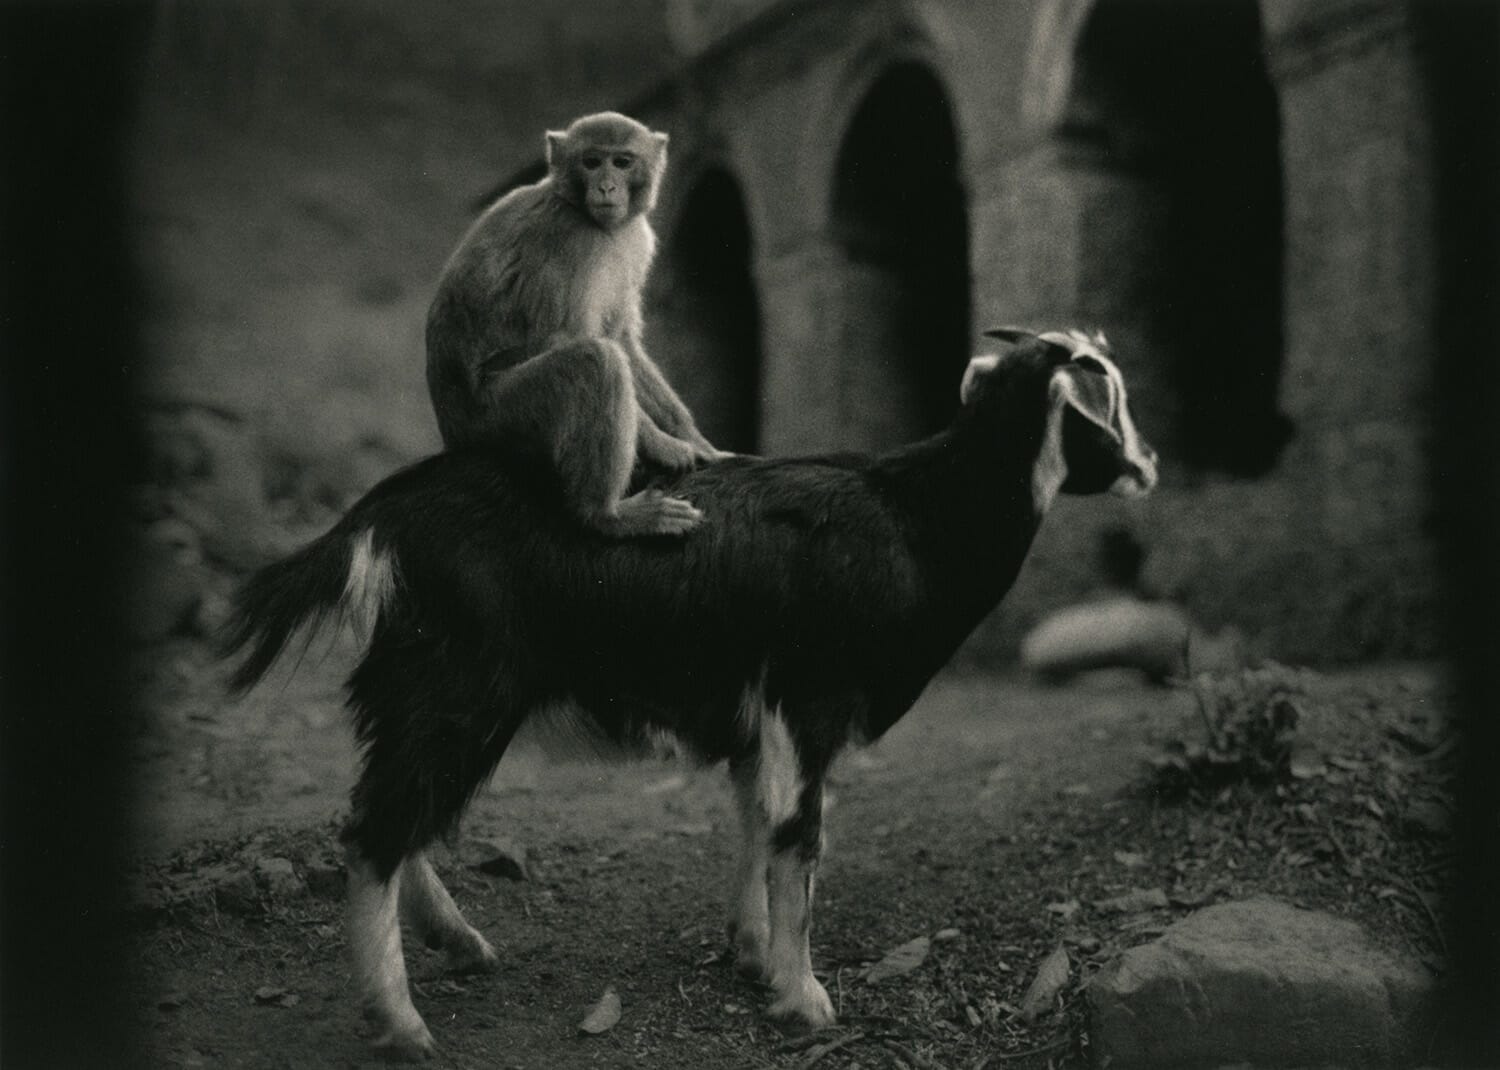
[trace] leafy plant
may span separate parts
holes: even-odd
[[[1197,676],[1190,683],[1205,732],[1206,741],[1171,740],[1152,760],[1154,789],[1168,797],[1213,792],[1233,783],[1269,784],[1289,779],[1294,736],[1302,716],[1304,693],[1300,673],[1274,662],[1260,668]]]

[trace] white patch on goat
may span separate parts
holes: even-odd
[[[664,760],[677,759],[688,755],[688,750],[676,734],[665,728],[653,727],[646,730],[646,741],[652,757]]]
[[[960,392],[960,398],[961,404],[967,404],[970,399],[975,382],[979,377],[990,374],[999,364],[1001,357],[995,354],[980,354],[973,356],[966,367],[961,383]]]
[[[804,786],[796,748],[779,708],[764,711],[760,719],[760,742],[757,775],[757,795],[763,813],[773,828],[797,815]]]
[[[342,598],[344,610],[360,637],[370,637],[382,611],[394,593],[396,581],[394,559],[388,551],[375,551],[373,528],[366,528],[355,540],[351,554],[349,570]]]
[[[794,1019],[816,1028],[832,1025],[836,1015],[825,988],[813,975],[809,945],[815,882],[815,864],[793,850],[776,854],[770,861],[767,878],[770,924],[770,982],[774,999],[767,1013],[774,1019]]]
[[[365,1013],[382,1029],[375,1041],[375,1046],[415,1053],[431,1053],[434,1041],[411,1001],[400,932],[398,906],[400,895],[401,868],[383,883],[376,875],[373,864],[351,845],[346,856],[348,874],[347,935],[352,955],[354,979]]]
[[[1070,382],[1064,375],[1055,374],[1049,385],[1049,409],[1041,448],[1033,469],[1032,488],[1034,507],[1039,515],[1047,512],[1068,473],[1063,451],[1062,428],[1064,412],[1070,406],[1077,407],[1077,399]]]

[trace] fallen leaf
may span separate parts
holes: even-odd
[[[1100,911],[1112,913],[1130,913],[1168,907],[1168,900],[1166,894],[1160,887],[1147,889],[1136,889],[1112,898],[1096,901],[1093,906]]]
[[[1141,868],[1147,865],[1148,859],[1144,853],[1131,851],[1114,851],[1113,856],[1116,861],[1127,868]]]
[[[181,992],[172,992],[164,995],[159,999],[157,1005],[159,1009],[166,1010],[171,1010],[179,1008],[187,1002],[188,996]]]
[[[944,928],[935,933],[933,937],[933,942],[947,942],[956,939],[961,935],[961,931],[956,928]]]
[[[1051,1009],[1056,998],[1068,981],[1071,970],[1070,960],[1065,949],[1059,944],[1043,961],[1022,1000],[1020,1014],[1025,1021],[1030,1022]]]
[[[888,952],[886,956],[869,969],[864,977],[867,983],[874,984],[886,979],[906,974],[917,968],[926,960],[930,947],[929,937],[922,936],[914,939]]]
[[[583,1032],[595,1035],[603,1033],[614,1027],[620,1019],[622,1011],[621,1001],[614,988],[611,986],[606,988],[602,996],[579,1024],[579,1029]]]
[[[530,880],[530,874],[526,849],[522,845],[506,839],[474,839],[465,843],[462,853],[471,867],[486,875],[521,881]]]
[[[268,1004],[278,1001],[287,994],[285,988],[267,985],[257,989],[254,994],[254,998],[257,1003]]]

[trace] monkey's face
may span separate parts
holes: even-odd
[[[578,120],[565,131],[547,133],[547,155],[552,176],[560,196],[583,211],[599,227],[611,231],[653,208],[660,177],[665,166],[668,137],[618,113],[601,113]]]
[[[642,210],[638,203],[641,199],[643,163],[633,152],[623,149],[607,150],[590,148],[578,155],[576,172],[583,194],[581,199],[588,213],[599,226],[608,230],[620,226]]]

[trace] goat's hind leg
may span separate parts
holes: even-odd
[[[399,899],[401,916],[431,949],[444,951],[449,971],[459,973],[491,972],[498,968],[498,957],[486,938],[467,922],[435,871],[425,851],[419,851],[407,857],[402,864]]]
[[[434,1040],[411,1001],[398,915],[404,869],[399,865],[385,875],[353,840],[345,849],[348,874],[347,933],[351,951],[354,979],[364,1014],[378,1027],[373,1046],[387,1058],[412,1061],[428,1058],[435,1052]]]

